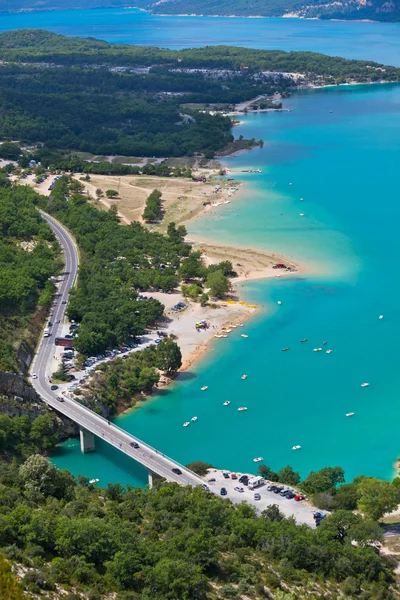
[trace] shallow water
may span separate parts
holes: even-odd
[[[211,352],[178,382],[140,408],[118,419],[119,424],[184,463],[200,458],[223,468],[253,470],[252,457],[261,456],[275,470],[289,463],[305,474],[311,469],[338,464],[344,467],[349,478],[361,473],[390,478],[393,462],[400,453],[397,431],[399,415],[399,285],[397,280],[399,207],[398,160],[400,124],[400,86],[393,85],[336,88],[298,94],[286,102],[294,112],[246,116],[236,134],[264,139],[266,146],[227,160],[228,165],[240,171],[249,167],[262,167],[262,175],[239,174],[246,185],[234,202],[189,225],[190,232],[212,239],[274,251],[299,261],[307,270],[299,277],[247,283],[240,291],[246,298],[261,305],[258,314],[227,340],[215,340]],[[186,18],[153,16],[141,11],[108,9],[93,11],[49,12],[0,16],[0,30],[37,26],[68,35],[93,36],[110,41],[165,46],[176,48],[214,44],[233,44],[250,47],[310,50],[400,65],[400,24],[327,22],[275,19]],[[81,455],[76,441],[66,442],[54,458],[57,465],[100,480],[101,485],[113,480],[143,486],[146,474],[139,466],[99,440],[96,454]],[[333,354],[311,352],[325,340]],[[182,422],[196,414],[199,421],[184,429]],[[235,408],[245,404],[249,411],[240,413]],[[303,447],[298,453],[290,449],[295,443]],[[370,381],[369,388],[360,388],[361,381]],[[223,407],[223,400],[231,399],[231,406]],[[356,412],[353,418],[344,417],[348,411]],[[206,393],[199,390],[204,384],[210,386]],[[291,346],[290,352],[281,353],[284,346]],[[239,336],[245,330],[249,339]],[[239,379],[246,372],[249,379]]]
[[[210,353],[166,393],[118,420],[119,424],[180,461],[205,460],[221,468],[252,470],[254,456],[261,456],[275,470],[289,463],[303,474],[327,465],[342,465],[349,479],[360,473],[389,478],[400,450],[397,433],[400,405],[397,399],[400,381],[398,340],[400,332],[399,284],[397,280],[399,245],[398,161],[400,117],[400,86],[358,86],[301,93],[287,101],[294,112],[249,115],[237,132],[266,140],[265,147],[227,160],[232,169],[262,168],[262,174],[240,174],[246,188],[232,203],[189,225],[189,232],[224,241],[278,252],[298,260],[307,270],[302,276],[247,283],[242,293],[261,307],[259,314],[225,340],[215,340]],[[114,476],[112,461],[98,455],[79,457],[79,468],[99,478],[106,471],[109,480]],[[56,460],[57,465],[72,468],[77,452]],[[119,471],[113,480],[136,481],[138,473],[128,472],[123,480]],[[186,429],[181,424],[195,414],[199,420]],[[249,407],[246,413],[236,411],[241,404]],[[296,444],[303,446],[300,452],[290,450]],[[360,388],[363,381],[371,382],[369,388]],[[324,352],[314,353],[313,347],[322,347]],[[232,400],[229,407],[222,406],[225,399]],[[199,391],[204,384],[210,386],[206,392]],[[243,373],[249,374],[246,381],[239,379]],[[356,412],[353,418],[344,417],[349,412]],[[249,339],[239,337],[245,330]],[[280,351],[288,345],[291,352]]]

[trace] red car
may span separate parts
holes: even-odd
[[[299,494],[294,497],[294,500],[298,502],[299,501],[301,501],[305,499],[305,496],[300,494]]]
[[[231,477],[234,481],[235,479],[236,481],[237,477],[236,473],[231,473]]]

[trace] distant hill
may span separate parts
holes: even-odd
[[[363,19],[392,22],[400,21],[400,0],[159,0],[155,2],[151,0],[0,0],[0,12],[9,12],[35,10],[55,10],[84,9],[133,6],[146,9],[153,13],[164,14],[230,15],[241,16],[263,16],[267,17],[294,16],[307,18],[359,20]]]
[[[216,15],[259,16],[274,17],[288,15],[310,18],[359,20],[366,19],[380,21],[400,21],[400,0],[325,0],[201,0],[161,0],[148,6],[151,12],[162,14],[193,14]]]

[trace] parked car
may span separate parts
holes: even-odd
[[[200,487],[206,491],[210,491],[210,489],[208,485],[204,484]]]
[[[259,493],[255,493],[254,496],[254,500],[257,501],[261,500],[261,495]]]
[[[298,502],[304,500],[305,498],[305,496],[301,494],[297,494],[296,496],[295,494],[294,500]]]
[[[227,495],[227,491],[226,488],[222,487],[220,491],[220,495],[222,496],[226,496]]]
[[[136,442],[132,442],[131,441],[130,446],[136,449],[138,449],[140,447],[138,443]],[[175,473],[174,469],[173,470]],[[180,474],[179,472],[178,474]]]
[[[292,491],[288,491],[290,492],[287,494],[286,493],[286,498],[290,500],[295,498],[296,494]]]
[[[233,489],[236,491],[242,493],[244,492],[244,488],[240,486],[237,486]]]
[[[287,488],[285,489],[283,489],[280,493],[281,496],[287,496],[287,494],[291,492],[291,490]]]
[[[267,486],[267,490],[270,491],[274,492],[277,486],[274,484],[269,485]]]
[[[248,485],[249,477],[247,475],[243,475],[239,478],[239,482],[242,483],[242,484],[247,486]]]
[[[236,480],[237,478],[237,477],[236,473],[231,473],[231,478],[232,480]]]
[[[35,374],[32,374],[32,377],[31,375],[32,379],[37,379],[37,374],[33,373]]]
[[[174,468],[173,467],[172,472],[178,475],[181,475],[182,473],[182,471],[178,468]]]
[[[279,493],[284,489],[283,486],[275,486],[277,487],[273,490],[275,494],[279,494],[277,493],[281,494]]]
[[[50,389],[53,391],[58,389],[58,385],[51,385]]]
[[[223,476],[225,479],[229,479],[230,476],[228,472],[223,472]]]

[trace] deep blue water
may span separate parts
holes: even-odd
[[[396,65],[400,65],[400,24],[320,21],[308,21],[297,19],[284,19],[208,17],[188,17],[152,15],[137,9],[100,9],[96,10],[35,12],[31,13],[0,14],[0,32],[20,28],[41,28],[65,35],[83,37],[94,37],[112,42],[177,48],[227,44],[254,48],[314,51],[351,58],[371,60]]]

